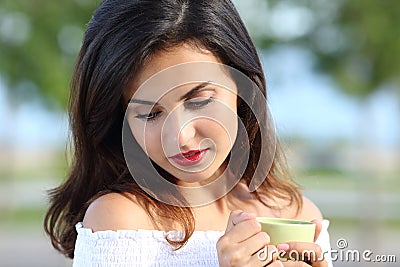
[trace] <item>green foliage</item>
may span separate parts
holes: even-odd
[[[317,51],[322,67],[335,76],[345,91],[352,94],[367,95],[382,85],[392,84],[398,89],[400,86],[400,23],[399,19],[400,9],[400,2],[395,0],[383,0],[379,1],[371,0],[353,0],[349,1],[343,1],[338,10],[336,21],[338,31],[343,33],[346,40],[346,45],[338,53],[326,54]]]
[[[394,0],[343,0],[339,1],[317,0],[291,0],[289,1],[268,1],[272,7],[286,3],[288,7],[301,7],[310,10],[314,20],[313,26],[305,35],[289,40],[289,43],[309,48],[316,56],[318,69],[331,75],[347,94],[364,97],[383,86],[389,86],[399,90],[400,86],[400,1]],[[265,39],[259,44],[268,43]],[[272,39],[266,35],[267,40]]]
[[[366,96],[380,87],[390,85],[398,89],[400,84],[400,21],[397,16],[400,12],[400,0],[253,0],[245,3],[241,0],[235,0],[238,6],[245,5],[245,9],[253,9],[257,14],[249,17],[247,24],[256,24],[257,20],[265,24],[257,28],[255,39],[259,47],[267,49],[272,45],[285,43],[306,47],[316,55],[318,69],[332,76],[346,93],[358,96]],[[50,107],[65,107],[67,101],[69,85],[74,62],[80,46],[85,25],[100,0],[3,0],[0,9],[0,76],[6,84],[11,96],[20,99],[27,99],[38,96]],[[285,23],[293,18],[293,13],[281,11],[303,11],[299,25],[311,25],[304,33],[285,38],[284,33]],[[270,22],[278,8],[281,12],[280,21],[274,24]]]
[[[67,101],[69,85],[75,58],[79,49],[85,25],[90,18],[91,14],[95,8],[97,1],[79,0],[58,1],[52,0],[3,0],[0,10],[0,71],[3,79],[11,92],[11,96],[21,99],[28,99],[37,95],[41,96],[50,107],[64,107]]]

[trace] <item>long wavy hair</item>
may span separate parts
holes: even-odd
[[[266,97],[266,84],[261,64],[254,45],[234,5],[228,0],[104,0],[96,10],[87,26],[82,46],[78,56],[72,80],[69,107],[69,115],[73,141],[73,154],[71,170],[66,180],[57,188],[50,190],[50,205],[44,220],[45,231],[50,236],[53,247],[73,259],[77,234],[75,230],[76,223],[82,221],[88,205],[99,196],[112,192],[133,194],[153,221],[159,225],[162,217],[172,219],[180,225],[185,233],[184,239],[178,242],[168,241],[179,248],[185,244],[196,228],[192,208],[165,204],[148,195],[135,181],[129,171],[123,154],[122,133],[126,104],[124,95],[142,66],[156,53],[181,44],[187,44],[209,50],[224,64],[237,69],[253,81]],[[253,194],[261,201],[261,195],[283,199],[290,205],[296,205],[298,212],[302,207],[302,198],[298,186],[287,176],[286,163],[278,143],[272,152],[272,166],[265,171],[265,179]],[[249,139],[250,149],[249,156],[241,179],[249,185],[259,160],[262,140],[270,140],[276,137],[272,130],[263,133],[260,129],[271,122],[265,107],[255,111],[265,114],[265,123],[258,123],[251,109],[251,104],[240,100],[237,112],[245,127]],[[278,207],[264,201],[265,206],[278,209]],[[255,93],[247,92],[252,95],[249,99],[255,100]]]

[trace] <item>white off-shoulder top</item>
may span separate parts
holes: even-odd
[[[173,267],[212,266],[219,266],[216,248],[217,240],[225,233],[220,231],[195,231],[188,241],[187,244],[177,251],[166,241],[166,234],[173,240],[179,240],[183,233],[178,231],[171,231],[167,232],[155,230],[136,230],[100,231],[94,232],[90,229],[84,228],[82,223],[77,223],[76,228],[78,234],[75,247],[73,267],[130,267],[137,266],[144,267],[169,266]],[[320,245],[323,251],[331,251],[328,230],[329,220],[324,220],[322,224],[323,228],[316,243]],[[326,258],[330,266],[333,266],[330,257],[330,253],[326,253]]]

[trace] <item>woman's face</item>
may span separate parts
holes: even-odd
[[[131,89],[130,99],[126,116],[133,135],[140,146],[154,162],[178,179],[178,183],[182,185],[194,185],[209,181],[217,177],[224,168],[223,164],[229,153],[236,138],[238,125],[237,112],[237,93],[235,84],[226,71],[209,71],[217,66],[220,62],[211,52],[192,48],[186,44],[155,54],[143,67],[137,76]],[[192,74],[199,74],[206,79],[192,78]],[[203,74],[208,71],[212,74],[208,76]],[[161,70],[166,75],[159,75]]]

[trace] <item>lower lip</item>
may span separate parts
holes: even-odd
[[[205,156],[207,150],[202,150],[190,157],[171,157],[172,160],[179,165],[187,167],[188,166],[192,166],[198,164],[204,158],[204,154]]]

